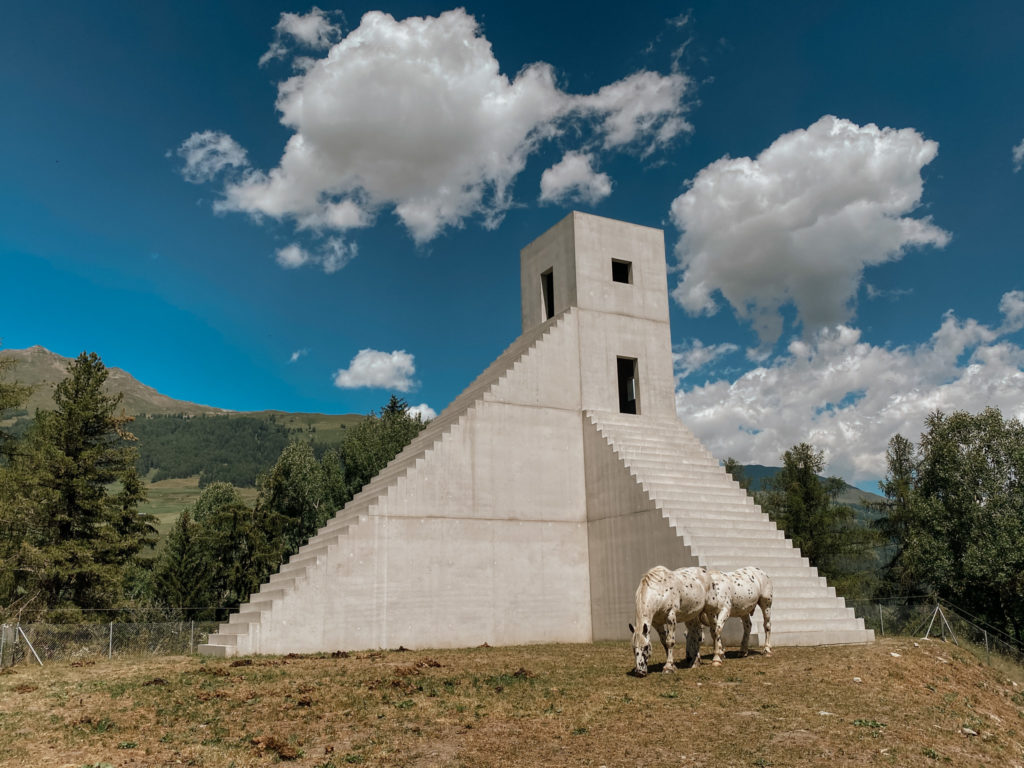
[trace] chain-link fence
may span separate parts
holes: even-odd
[[[175,622],[134,623],[111,622],[103,623],[51,624],[41,623],[0,625],[0,668],[21,663],[44,664],[50,661],[70,662],[103,658],[155,655],[182,655],[196,653],[199,645],[207,642],[209,634],[217,632],[218,622],[179,621]]]
[[[987,626],[964,611],[944,601],[897,598],[885,602],[871,601],[846,601],[864,621],[866,627],[874,630],[878,636],[935,637],[960,645],[985,655],[986,661],[996,655],[1020,664],[1024,663],[1024,649],[1011,637],[997,629]]]

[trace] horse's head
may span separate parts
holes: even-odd
[[[651,654],[650,629],[648,623],[645,621],[639,631],[635,629],[632,624],[629,624],[629,628],[632,634],[632,645],[635,658],[635,672],[637,676],[642,677],[646,676],[648,670],[647,663]]]

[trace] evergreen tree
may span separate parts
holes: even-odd
[[[193,517],[193,510],[190,505],[182,511],[169,534],[165,548],[156,562],[154,578],[155,597],[170,609],[180,618],[188,620],[206,618],[210,613],[201,609],[208,608],[212,600],[210,592],[212,586],[210,557],[204,547],[199,528]]]
[[[129,445],[133,437],[125,428],[130,419],[116,413],[122,397],[106,395],[101,389],[109,374],[96,353],[82,353],[69,367],[69,376],[56,386],[54,411],[39,411],[25,439],[25,447],[12,464],[24,486],[30,518],[20,554],[26,569],[23,573],[32,588],[39,590],[42,603],[50,609],[114,608],[122,601],[125,569],[143,546],[151,545],[155,535],[152,516],[137,513],[145,492],[134,469],[134,455]],[[122,491],[112,494],[109,487],[120,482]]]
[[[744,471],[744,466],[732,457],[728,457],[724,463],[724,469],[739,485],[745,492],[750,490],[751,480],[746,475]]]
[[[839,477],[821,478],[825,465],[823,452],[806,443],[801,443],[784,452],[782,458],[783,466],[776,476],[767,481],[767,490],[756,495],[756,500],[775,522],[818,570],[836,584],[837,590],[851,597],[866,596],[873,587],[868,576],[873,570],[875,537],[870,529],[857,525],[854,512],[850,507],[837,503],[837,498],[846,485]]]
[[[890,439],[887,449],[887,477],[878,484],[886,499],[877,506],[881,516],[872,523],[889,549],[889,559],[882,572],[882,581],[879,588],[879,596],[899,596],[915,594],[921,589],[907,569],[906,550],[919,506],[916,491],[916,464],[915,447],[909,440],[898,434]]]
[[[5,380],[17,363],[14,359],[2,358],[0,362],[0,422],[7,418],[7,411],[22,407],[25,403],[31,391],[30,388]],[[0,428],[0,466],[7,462],[15,443],[14,437],[4,430]]]
[[[22,575],[21,545],[26,534],[29,521],[28,506],[23,490],[23,484],[11,466],[17,443],[13,436],[0,428],[0,619],[4,619],[9,611],[14,611],[32,596],[25,592]],[[0,359],[0,422],[6,417],[9,410],[22,407],[30,392],[29,388],[5,380],[16,362],[10,359]]]
[[[232,610],[248,598],[281,564],[281,528],[267,525],[268,518],[260,516],[243,502],[239,500],[218,506],[199,526],[200,537],[207,561],[212,566],[211,595],[214,604]]]

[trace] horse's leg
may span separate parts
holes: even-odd
[[[764,644],[762,653],[766,656],[772,656],[771,645],[771,607],[772,603],[771,598],[762,598],[759,602],[762,611],[765,634]]]
[[[729,616],[730,612],[729,607],[723,607],[715,617],[714,624],[712,628],[714,645],[714,655],[712,663],[713,666],[722,666],[724,654],[724,649],[722,640],[724,631],[724,626]]]
[[[751,633],[753,608],[749,614],[744,614],[741,618],[743,626],[743,635],[741,644],[740,655],[743,657],[747,656],[749,651],[749,638]]]
[[[687,622],[686,665],[689,667],[697,667],[700,663],[700,648],[703,630],[699,615]]]
[[[666,662],[663,668],[663,673],[670,673],[676,670],[673,659],[673,650],[675,642],[675,637],[676,621],[675,612],[671,610],[666,620],[661,633],[662,641],[666,654]]]

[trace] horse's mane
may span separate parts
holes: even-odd
[[[648,602],[649,595],[659,586],[668,580],[674,578],[673,572],[659,565],[644,574],[636,591],[635,602],[636,618],[638,622],[650,618],[651,611]]]

